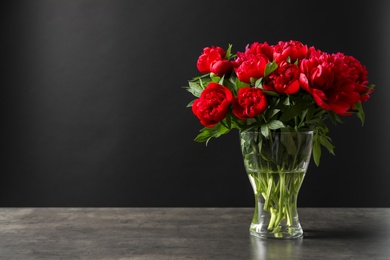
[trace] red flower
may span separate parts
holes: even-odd
[[[224,119],[228,111],[229,106],[233,98],[231,91],[227,88],[217,83],[212,82],[205,88],[198,99],[193,102],[192,109],[193,113],[197,116],[201,123],[203,125],[210,128],[216,125],[220,121]]]
[[[305,58],[308,52],[308,47],[300,42],[292,40],[288,42],[279,41],[277,45],[274,46],[273,58],[278,64],[283,61],[290,57],[292,63],[294,63],[297,59],[301,59]]]
[[[300,69],[295,65],[284,61],[279,65],[278,69],[268,76],[263,85],[264,90],[273,91],[283,94],[293,94],[299,91],[300,85],[299,81]]]
[[[267,106],[267,101],[265,96],[261,89],[257,88],[253,88],[248,86],[248,87],[239,88],[237,97],[233,99],[233,114],[237,116],[240,119],[245,120],[249,118],[253,118],[261,114],[266,110]]]
[[[273,48],[266,43],[262,44],[256,42],[251,45],[246,47],[245,53],[239,52],[237,53],[237,57],[233,63],[234,63],[235,70],[236,74],[240,81],[250,84],[251,83],[250,78],[258,79],[264,76],[264,72],[267,64],[272,56]]]
[[[250,45],[250,46],[246,48],[246,55],[251,54],[256,55],[260,54],[264,55],[270,60],[274,59],[273,58],[274,47],[267,44],[269,43],[265,42],[263,43],[255,42]]]
[[[220,47],[217,47],[213,46],[211,47],[207,47],[203,49],[203,53],[200,56],[197,61],[197,66],[198,70],[202,73],[209,73],[211,72],[221,77],[226,74],[228,74],[231,72],[232,68],[231,62],[229,60],[225,59],[226,54],[225,50]]]
[[[352,80],[356,83],[355,87],[355,91],[357,91],[360,95],[360,101],[367,101],[369,98],[369,94],[373,93],[373,89],[369,89],[367,86],[368,81],[367,76],[368,73],[365,66],[361,65],[361,63],[355,58],[351,56],[344,56],[344,61],[349,67],[351,69],[349,74],[351,79]]]
[[[231,72],[233,67],[232,66],[231,62],[228,60],[224,59],[222,60],[218,60],[211,63],[210,68],[210,72],[213,73],[218,76],[221,77],[224,75],[230,75]]]
[[[259,56],[244,57],[240,57],[245,59],[235,70],[236,74],[240,81],[250,84],[251,83],[250,78],[258,79],[264,76],[264,72],[266,67],[266,65],[269,61],[267,57],[264,55],[257,55]]]
[[[320,107],[324,109],[333,111],[338,114],[346,116],[352,114],[347,111],[353,108],[355,103],[362,100],[366,99],[366,93],[368,89],[365,85],[366,83],[366,71],[358,62],[341,53],[329,54],[318,51],[312,51],[309,58],[302,60],[300,65],[301,69],[300,81],[302,88],[309,92]]]

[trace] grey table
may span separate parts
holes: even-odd
[[[159,260],[170,259],[330,259],[390,259],[390,209],[380,208],[365,209],[357,208],[299,208],[300,220],[305,232],[304,238],[297,240],[263,240],[250,236],[248,231],[253,209],[249,208],[0,208],[0,259],[155,259]]]

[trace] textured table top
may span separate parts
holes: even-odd
[[[390,259],[390,208],[298,208],[300,221],[305,233],[303,239],[291,240],[260,239],[250,236],[248,229],[253,213],[252,208],[0,208],[0,259],[182,259],[386,259]]]

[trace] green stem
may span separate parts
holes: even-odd
[[[272,174],[267,175],[268,183],[267,187],[267,191],[265,197],[264,196],[265,201],[264,206],[264,210],[269,210],[270,206],[269,206],[271,199],[271,193],[273,189],[273,185],[274,183],[273,179]]]
[[[265,192],[261,193],[264,199],[264,210],[268,211],[270,215],[270,220],[266,229],[273,231],[275,237],[281,237],[281,225],[284,220],[288,227],[288,232],[294,233],[294,228],[290,228],[289,226],[293,225],[294,220],[293,218],[296,210],[297,196],[304,174],[302,173],[291,173],[280,170],[278,174],[274,173],[270,173],[264,174],[263,178],[267,180],[263,184],[267,187],[263,187]],[[278,177],[278,180],[274,179]],[[262,177],[259,176],[260,180]]]
[[[276,214],[277,214],[277,210],[273,208],[270,208],[270,221],[268,226],[268,230],[273,230],[275,225],[275,221],[277,217]]]

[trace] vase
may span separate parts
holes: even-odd
[[[280,130],[278,131],[272,131],[265,135],[260,131],[240,131],[241,147],[245,169],[254,192],[255,205],[253,217],[250,227],[250,233],[254,236],[262,238],[270,238],[291,239],[303,237],[303,230],[300,224],[298,216],[297,203],[298,194],[306,173],[310,161],[313,143],[313,131],[294,131]]]

